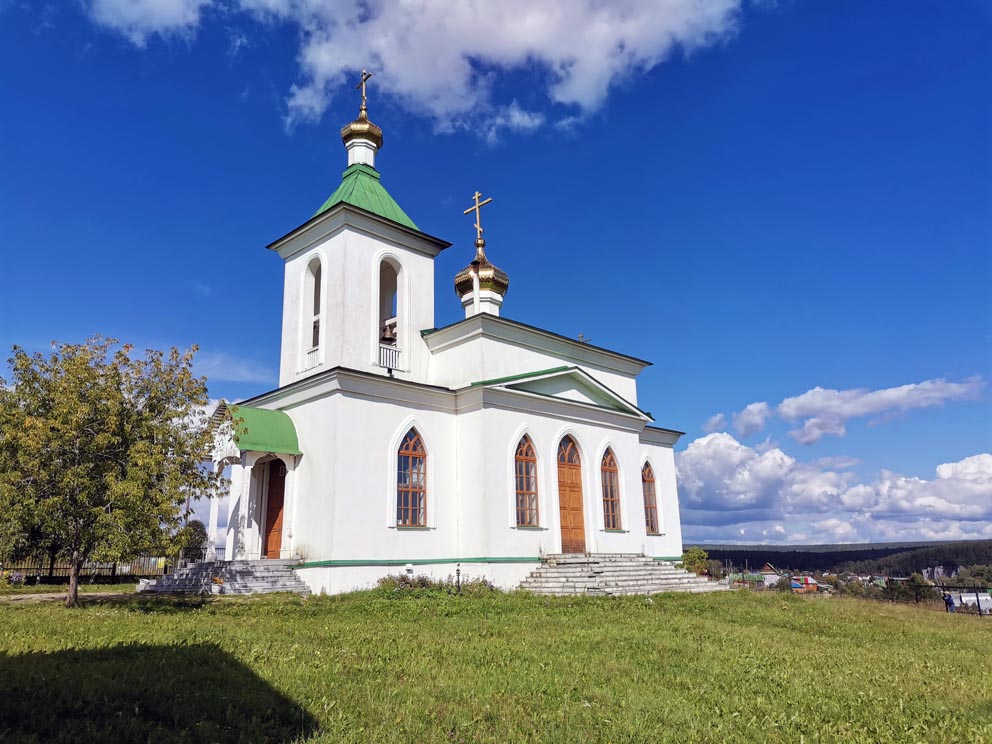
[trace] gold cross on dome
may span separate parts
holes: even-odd
[[[481,208],[494,200],[490,197],[480,202],[482,196],[480,192],[476,191],[473,196],[474,201],[474,205],[465,210],[463,214],[467,215],[471,212],[475,211],[475,222],[474,226],[477,231],[477,239],[482,239],[483,229],[481,225]]]
[[[367,110],[366,83],[374,74],[363,69],[361,75],[361,81],[356,85],[356,89],[361,89],[361,106],[360,110]]]

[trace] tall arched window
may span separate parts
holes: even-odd
[[[427,525],[426,514],[426,454],[422,439],[416,429],[411,429],[403,438],[398,451],[397,504],[397,513],[396,522],[397,526],[413,526],[422,527]]]
[[[610,530],[621,530],[619,477],[617,463],[612,450],[608,448],[604,454],[601,467],[604,517],[604,528]]]
[[[303,369],[309,369],[315,367],[319,362],[319,348],[321,343],[322,269],[320,259],[315,257],[308,265],[305,280],[305,285],[303,298],[304,328],[304,338],[303,343],[305,355]]]
[[[648,534],[660,534],[659,519],[656,499],[655,480],[653,470],[649,463],[645,463],[641,471],[642,479],[642,485],[646,530]]]
[[[537,461],[535,449],[529,436],[524,435],[518,444],[514,458],[516,499],[516,525],[521,526],[539,526],[537,482]]]

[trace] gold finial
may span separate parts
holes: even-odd
[[[361,89],[361,101],[360,112],[367,112],[367,104],[366,83],[374,74],[363,69],[361,75],[361,81],[356,85],[356,89]]]
[[[490,203],[494,200],[490,197],[480,202],[482,196],[480,192],[476,191],[473,196],[475,204],[464,211],[463,214],[467,215],[471,212],[475,211],[475,222],[474,226],[477,231],[477,242],[482,240],[483,230],[481,223],[481,207]]]

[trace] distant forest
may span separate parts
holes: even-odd
[[[941,566],[946,574],[951,574],[963,566],[992,565],[992,540],[975,541],[865,545],[762,546],[700,545],[708,554],[710,559],[722,562],[730,561],[735,567],[747,566],[758,571],[766,562],[781,570],[800,571],[849,572],[861,574],[886,575],[900,577]]]

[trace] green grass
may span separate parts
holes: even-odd
[[[992,742],[992,621],[853,599],[806,600],[788,595],[739,593],[561,600],[518,595],[388,598],[379,592],[332,598],[232,598],[171,601],[121,597],[69,611],[56,604],[0,604],[0,741],[62,741],[487,742]]]
[[[26,585],[0,585],[0,597],[11,595],[38,594],[52,594],[56,593],[67,594],[67,585],[43,584],[28,584]],[[132,583],[120,584],[79,584],[79,594],[106,593],[122,594],[134,592],[137,582]]]

